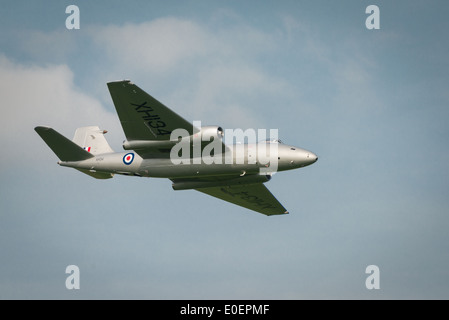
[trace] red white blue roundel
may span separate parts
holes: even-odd
[[[125,165],[129,165],[133,162],[134,156],[134,154],[132,153],[128,153],[124,155],[123,160],[123,161]]]

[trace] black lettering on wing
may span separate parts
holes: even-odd
[[[131,105],[136,107],[135,110],[137,111],[141,108],[148,108],[152,110],[150,111],[154,110],[150,107],[148,106],[146,106],[147,101],[144,102],[140,104],[141,105],[137,104],[131,103]]]
[[[166,123],[159,115],[154,112],[155,111],[152,107],[147,105],[147,101],[143,101],[145,102],[139,104],[131,103],[131,105],[135,107],[135,111],[143,115],[141,117],[144,123],[156,139],[157,135],[170,135],[172,131],[161,128],[166,128]]]
[[[255,195],[251,195],[248,191],[244,191],[233,193],[227,188],[223,187],[219,189],[223,192],[233,197],[238,197],[242,200],[255,205],[262,208],[263,209],[275,209],[276,207],[263,199]]]

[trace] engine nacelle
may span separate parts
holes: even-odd
[[[163,141],[151,140],[137,140],[127,141],[127,140],[123,142],[123,149],[126,150],[131,150],[148,149],[169,148],[173,147],[178,141],[162,140]]]
[[[259,183],[265,183],[271,179],[271,175],[244,175],[246,176],[241,176],[227,180],[216,181],[198,180],[190,180],[174,181],[171,187],[175,190],[179,190],[196,189],[214,187],[224,186],[241,185]]]
[[[216,139],[222,139],[224,134],[222,127],[218,126],[203,126],[205,127],[201,127],[201,131],[193,135],[193,138],[196,139],[201,138],[202,141],[211,141],[211,138]]]
[[[214,141],[217,139],[222,140],[224,133],[222,127],[218,126],[203,126],[201,130],[196,133],[192,135],[188,135],[187,129],[183,131],[187,134],[184,136],[180,135],[176,136],[170,136],[170,140],[138,140],[124,141],[123,146],[125,150],[153,149],[164,148],[170,148],[182,140],[190,142],[192,144],[200,140],[202,144],[207,143],[213,140]]]

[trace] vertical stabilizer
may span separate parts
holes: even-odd
[[[74,136],[73,141],[78,145],[94,155],[114,152],[103,135],[108,131],[104,130],[100,130],[98,126],[88,126],[86,127],[82,127],[77,129]]]

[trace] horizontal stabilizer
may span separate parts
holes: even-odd
[[[72,141],[62,135],[53,129],[49,127],[41,126],[37,126],[35,130],[61,161],[79,161],[88,159],[94,157],[94,155],[88,152],[78,145]]]
[[[76,169],[79,170],[81,172],[86,174],[97,179],[106,179],[113,178],[114,175],[112,173],[106,172],[100,172],[84,169]]]

